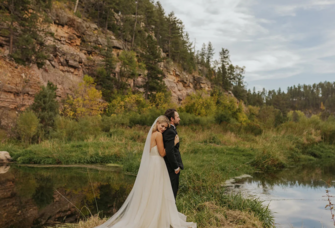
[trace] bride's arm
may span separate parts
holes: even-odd
[[[163,157],[167,154],[166,153],[164,148],[163,137],[161,133],[157,133],[156,142],[159,154],[161,154],[159,155]]]

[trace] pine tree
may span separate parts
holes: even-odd
[[[165,12],[160,2],[158,0],[156,3],[156,11],[157,19],[155,25],[155,33],[157,40],[158,44],[164,51],[164,43],[166,42],[167,32],[167,25],[166,21]]]
[[[18,63],[24,65],[31,63],[36,63],[38,67],[42,67],[46,58],[45,51],[45,47],[44,42],[42,38],[39,34],[39,28],[38,24],[39,16],[35,10],[42,6],[34,6],[30,0],[0,0],[0,9],[1,17],[0,21],[4,22],[7,27],[3,28],[1,34],[9,37],[10,44],[9,51],[12,58]],[[51,7],[51,4],[46,4],[47,7]]]
[[[200,60],[201,65],[205,65],[206,51],[206,45],[207,44],[203,43],[201,50],[199,54]]]
[[[123,51],[119,56],[120,64],[121,62],[120,71],[120,77],[123,82],[126,82],[131,79],[135,79],[138,75],[138,71],[140,70],[144,70],[145,68],[144,64],[142,64],[138,63],[136,57],[136,53],[132,51]],[[126,85],[128,86],[127,82]]]
[[[207,67],[210,67],[211,66],[211,62],[214,55],[215,54],[214,49],[211,42],[209,42],[207,46],[206,55],[206,63]]]
[[[57,86],[50,82],[48,82],[47,87],[43,86],[40,92],[36,95],[34,99],[34,103],[31,106],[32,112],[33,110],[39,119],[43,131],[45,135],[48,135],[53,128],[54,126],[55,117],[58,115],[59,111],[59,105],[56,99],[56,94]]]
[[[218,80],[220,83],[222,88],[229,91],[231,84],[229,80],[227,68],[229,66],[230,62],[229,54],[229,50],[227,49],[222,48],[221,52],[219,53],[220,55],[220,74],[218,74],[219,80]]]
[[[146,81],[144,85],[143,85],[145,92],[146,99],[148,99],[151,93],[154,92],[160,92],[165,90],[165,86],[163,82],[163,73],[159,67],[158,68],[158,63],[162,62],[162,60],[159,53],[156,41],[155,41],[151,35],[148,35],[146,40],[147,44],[147,48],[146,52],[142,54],[142,58],[147,70]]]
[[[168,47],[169,58],[174,59],[172,60],[177,60],[180,49],[180,43],[182,39],[183,31],[183,26],[181,21],[176,17],[175,18],[174,12],[172,12],[168,15],[167,19],[168,27],[168,34],[167,38],[168,44],[167,43]]]
[[[120,88],[121,86],[118,79],[117,79],[114,71],[115,71],[116,58],[114,57],[112,44],[111,44],[110,40],[107,40],[107,47],[103,54],[104,58],[103,64],[97,71],[95,80],[97,85],[101,90],[102,91],[102,95],[106,101],[110,102],[111,101],[114,90]]]

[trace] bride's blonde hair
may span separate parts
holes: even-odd
[[[153,128],[152,132],[154,133],[154,132],[158,131],[158,124],[165,123],[169,124],[168,125],[169,128],[170,126],[170,122],[168,118],[164,115],[160,115],[162,116],[159,116],[154,127]]]

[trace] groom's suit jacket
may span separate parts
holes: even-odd
[[[178,168],[179,166],[181,169],[185,169],[184,168],[179,150],[179,143],[175,145],[174,144],[175,137],[177,134],[177,130],[172,126],[166,130],[163,134],[163,138],[164,146],[166,151],[166,155],[164,158],[168,171],[174,173],[174,170]]]

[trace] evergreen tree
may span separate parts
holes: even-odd
[[[45,51],[45,47],[44,42],[42,38],[39,34],[39,28],[38,24],[39,16],[36,10],[42,6],[42,4],[38,5],[33,5],[30,0],[0,0],[0,9],[1,17],[0,21],[4,22],[7,27],[3,28],[1,32],[2,35],[8,36],[10,43],[9,52],[12,58],[18,63],[24,65],[28,63],[36,63],[38,67],[42,67],[46,58]],[[42,3],[49,3],[44,6],[46,7],[51,7],[51,3],[48,1],[42,1]]]
[[[220,55],[220,64],[218,78],[218,82],[224,90],[229,90],[231,86],[230,80],[229,82],[227,67],[229,66],[230,61],[229,54],[229,50],[227,49],[222,48],[221,52],[219,53]]]
[[[167,25],[165,16],[165,12],[160,2],[158,0],[156,3],[156,11],[157,19],[155,25],[155,33],[157,40],[158,45],[163,48],[166,41],[167,33]]]
[[[207,67],[209,67],[210,69],[212,59],[214,55],[215,54],[214,49],[211,42],[209,42],[207,46],[206,55],[206,63]]]
[[[172,12],[168,15],[167,19],[168,27],[168,35],[167,39],[168,43],[168,48],[169,58],[173,59],[177,59],[176,58],[179,52],[179,42],[181,37],[180,36],[180,31],[181,27],[179,26],[183,23],[176,17],[175,18],[174,12]]]
[[[199,54],[200,60],[201,65],[205,65],[206,51],[207,47],[206,49],[206,45],[207,44],[203,43],[201,50]]]
[[[45,135],[48,135],[54,126],[55,117],[58,115],[59,111],[59,105],[56,99],[56,94],[57,86],[50,82],[48,82],[47,87],[43,86],[40,92],[36,94],[35,99],[34,97],[34,102],[31,106],[32,111],[34,111],[39,120],[42,127],[42,129]]]
[[[163,73],[159,67],[158,68],[158,63],[162,62],[159,51],[158,52],[157,44],[153,37],[149,34],[146,40],[147,42],[147,48],[146,52],[142,54],[142,58],[147,70],[146,81],[143,87],[144,87],[146,99],[148,99],[151,93],[156,91],[160,92],[161,91],[165,91],[165,86],[163,82]]]
[[[109,40],[107,40],[107,47],[103,54],[104,56],[104,62],[103,60],[104,65],[97,70],[96,77],[95,81],[98,88],[102,90],[102,95],[106,101],[110,102],[112,100],[112,96],[114,92],[114,90],[121,88],[119,81],[116,77],[115,72],[114,73],[115,69],[116,58],[114,57],[113,50],[112,46]]]

